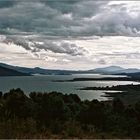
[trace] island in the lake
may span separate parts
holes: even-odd
[[[70,82],[85,81],[131,81],[140,82],[140,77],[127,76],[123,76],[119,77],[120,76],[116,77],[110,77],[96,78],[74,78],[70,80],[53,80],[53,82]]]
[[[115,91],[113,90],[118,91],[126,91],[130,90],[128,91],[132,90],[131,91],[135,90],[136,91],[140,91],[140,84],[136,85],[130,84],[128,85],[120,85],[114,86],[108,87],[110,86],[102,87],[87,87],[79,89],[81,90],[112,90]]]

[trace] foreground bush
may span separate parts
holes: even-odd
[[[96,100],[90,101],[81,101],[77,95],[72,94],[68,95],[64,95],[60,93],[55,92],[47,93],[38,93],[34,92],[30,93],[29,97],[25,95],[21,89],[14,89],[4,94],[0,93],[0,138],[46,138],[140,138],[140,102],[138,102],[134,105],[129,106],[131,105],[125,106],[120,99],[115,99],[110,102],[100,102]]]

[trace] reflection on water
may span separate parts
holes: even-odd
[[[103,97],[104,93],[101,91],[92,91],[76,90],[82,87],[105,86],[119,85],[132,84],[139,84],[138,82],[126,81],[86,81],[68,82],[53,82],[51,81],[58,80],[70,80],[74,78],[93,78],[110,77],[107,75],[108,76],[96,74],[75,74],[73,75],[53,75],[41,76],[17,77],[0,77],[0,90],[4,92],[5,92],[13,88],[20,88],[26,92],[26,94],[28,94],[33,91],[49,92],[54,91],[63,92],[61,93],[68,94],[73,93],[79,95],[79,97],[83,100],[87,99],[89,100],[96,99],[101,100],[105,100],[109,99],[107,97]]]

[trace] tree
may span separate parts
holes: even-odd
[[[5,105],[5,111],[11,112],[10,113],[14,116],[24,118],[26,118],[30,113],[29,107],[28,104],[29,100],[28,98],[21,89],[12,89],[14,90],[10,90],[10,92],[9,92],[5,94],[4,93]]]
[[[0,91],[0,100],[2,97],[3,93]]]
[[[123,102],[118,98],[115,98],[113,101],[113,111],[117,113],[122,113],[123,112],[125,107],[124,106]]]

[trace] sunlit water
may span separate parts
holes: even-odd
[[[92,74],[76,74],[74,75],[56,75],[38,76],[12,77],[0,77],[0,91],[6,92],[13,88],[20,88],[26,92],[27,96],[30,92],[34,91],[43,92],[47,92],[56,91],[61,92],[65,94],[71,94],[69,93],[77,94],[82,100],[86,100],[86,99],[90,100],[94,99],[103,100],[108,100],[108,98],[106,97],[102,97],[106,94],[102,91],[82,90],[76,90],[82,87],[105,86],[119,85],[134,84],[139,84],[138,82],[126,81],[86,81],[68,82],[52,82],[55,80],[70,80],[74,78],[94,78],[109,77],[109,75],[105,76],[106,75]]]

